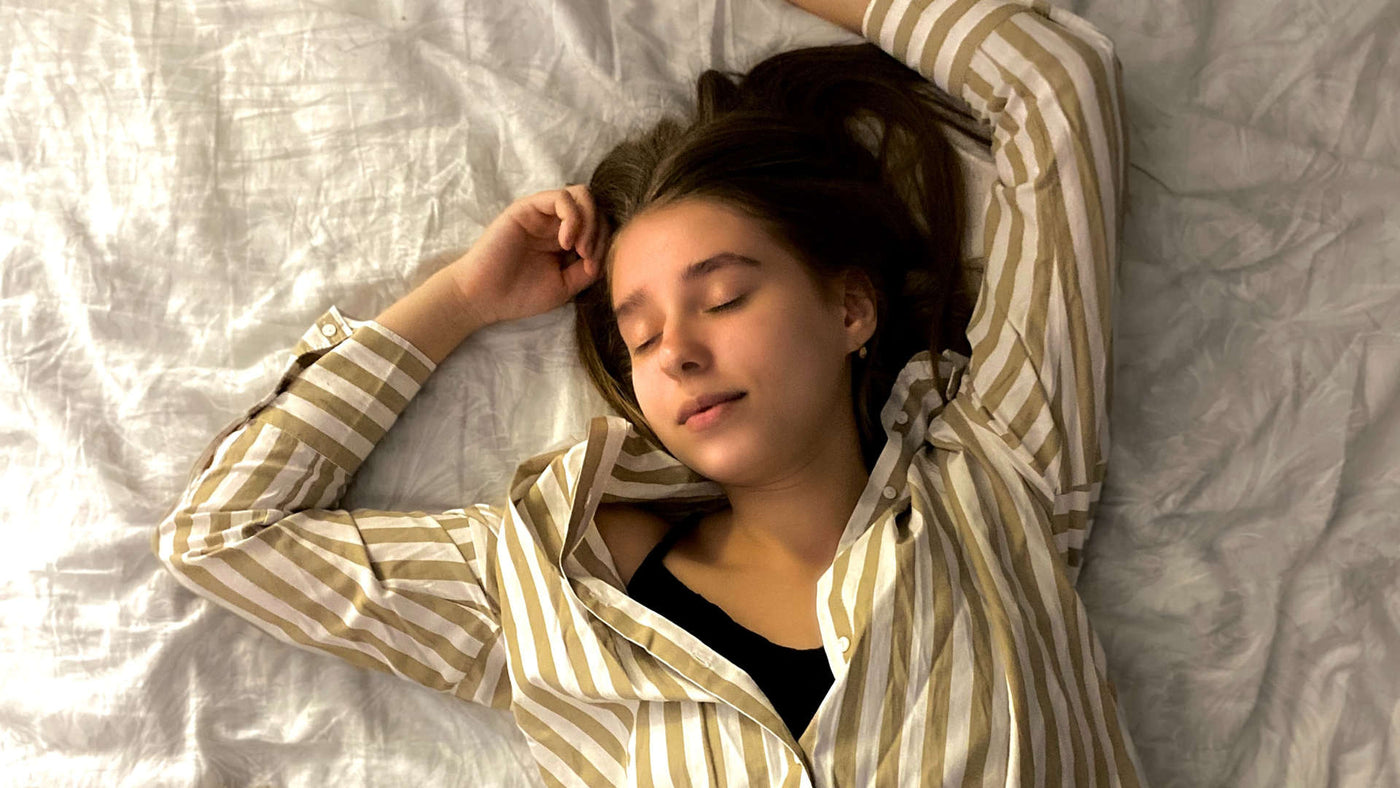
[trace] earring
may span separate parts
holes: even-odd
[[[863,360],[867,357],[868,353],[867,349],[863,344],[857,353],[859,359]]]

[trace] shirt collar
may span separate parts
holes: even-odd
[[[661,446],[643,436],[632,423],[621,417],[609,415],[592,418],[585,439],[570,447],[539,455],[519,465],[512,483],[510,497],[513,510],[525,518],[551,561],[560,568],[586,535],[599,503],[606,502],[648,503],[650,509],[671,511],[675,514],[721,508],[726,500],[722,487],[682,463]],[[888,438],[883,454],[893,452],[907,458],[913,443],[921,442],[930,421],[955,394],[968,358],[947,350],[938,360],[944,388],[939,389],[933,376],[933,359],[928,350],[913,355],[901,370],[882,409],[880,418]],[[563,486],[570,506],[566,522],[531,522],[526,510],[543,511],[539,506],[530,506],[531,499],[540,500],[544,484],[554,489]]]

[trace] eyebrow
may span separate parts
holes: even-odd
[[[761,263],[755,259],[741,254],[730,252],[722,252],[708,258],[692,263],[685,268],[680,277],[681,281],[686,282],[692,281],[722,268],[735,265],[741,265],[753,268],[761,267]],[[615,319],[619,319],[641,306],[648,300],[644,289],[638,288],[620,301],[614,308]]]

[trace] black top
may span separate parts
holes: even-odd
[[[679,538],[700,520],[697,514],[681,524],[672,527],[646,557],[627,584],[627,590],[632,597],[680,626],[747,672],[768,698],[795,737],[799,739],[834,680],[823,649],[796,649],[780,646],[735,622],[724,610],[687,587],[664,566],[662,559]]]

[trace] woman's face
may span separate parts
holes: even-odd
[[[687,199],[647,211],[631,220],[612,241],[610,293],[620,332],[632,359],[634,392],[651,429],[678,459],[707,478],[728,484],[760,484],[793,473],[827,449],[854,428],[848,356],[874,333],[874,303],[842,293],[823,298],[807,269],[747,214],[712,199]],[[683,409],[699,397],[741,394],[737,400],[681,423]]]

